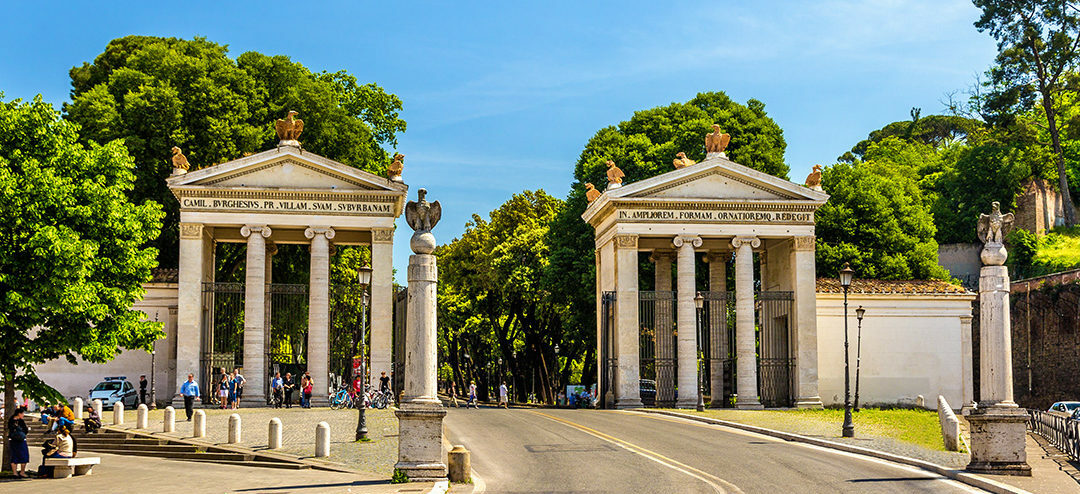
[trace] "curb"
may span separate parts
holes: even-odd
[[[1025,490],[984,477],[959,470],[947,468],[930,462],[846,444],[728,421],[662,410],[639,408],[632,411],[677,417],[746,431],[774,437],[788,441],[805,443],[817,446],[876,458],[919,468],[965,484],[997,494],[1032,494]]]

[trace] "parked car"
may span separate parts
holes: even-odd
[[[1080,407],[1076,407],[1073,411],[1070,418],[1074,420],[1080,421]]]
[[[1074,411],[1080,409],[1080,401],[1063,401],[1054,403],[1048,410],[1049,413],[1068,418],[1073,416]]]
[[[135,408],[138,404],[138,396],[137,391],[130,381],[127,380],[126,376],[117,376],[115,377],[106,377],[92,389],[88,392],[88,399],[92,403],[94,399],[101,399],[104,408],[110,408],[117,402],[123,402],[124,406],[128,408]]]
[[[656,384],[655,380],[647,379],[640,379],[639,384],[640,398],[643,404],[647,406],[654,406],[656,397]]]

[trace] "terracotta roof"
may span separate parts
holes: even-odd
[[[149,283],[178,283],[178,269],[174,268],[154,268],[152,271],[152,278]]]
[[[940,280],[887,280],[865,279],[853,279],[849,293],[873,294],[878,293],[882,294],[903,293],[928,294],[957,294],[970,293],[960,285],[955,285],[949,282]],[[820,293],[843,293],[843,289],[838,279],[832,278],[817,278],[816,290]]]

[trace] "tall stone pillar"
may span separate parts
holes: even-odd
[[[702,246],[702,240],[699,236],[681,235],[674,239],[673,244],[678,249],[677,258],[677,283],[678,379],[677,408],[695,408],[698,401],[699,387],[698,364],[698,333],[696,311],[694,299],[696,295],[695,270],[695,247]]]
[[[762,409],[758,394],[754,298],[753,247],[760,247],[760,239],[752,236],[734,237],[732,244],[735,248],[736,322],[737,396],[735,406],[740,409]]]
[[[672,293],[672,275],[671,264],[674,254],[671,250],[655,250],[649,258],[655,265],[654,279],[655,301],[653,320],[655,334],[654,355],[656,359],[656,400],[658,405],[664,407],[673,407],[675,402],[675,356],[673,324],[674,308],[674,300],[670,298]]]
[[[372,266],[370,337],[370,385],[377,389],[381,372],[391,375],[392,368],[393,298],[393,243],[394,229],[390,228],[372,229],[372,242],[371,246]]]
[[[975,406],[973,390],[973,366],[972,315],[961,316],[961,366],[962,388],[962,415],[968,415]]]
[[[639,317],[638,262],[638,235],[615,235],[616,261],[615,283],[616,291],[616,329],[615,334],[618,356],[615,380],[617,408],[636,408],[642,406],[640,395],[639,340],[640,334]]]
[[[203,343],[202,318],[203,306],[203,281],[213,280],[213,264],[206,261],[213,259],[213,241],[201,223],[180,223],[178,293],[176,339],[176,355],[174,376],[176,390],[187,380],[187,373],[202,376],[200,359]],[[174,406],[182,406],[183,398],[175,395],[173,401]],[[200,383],[202,387],[209,383]]]
[[[410,201],[405,208],[406,219],[415,232],[410,242],[414,255],[410,256],[408,270],[408,310],[405,365],[404,396],[396,415],[399,421],[399,457],[394,469],[403,471],[412,481],[434,481],[446,479],[447,471],[442,452],[443,433],[442,422],[446,412],[436,395],[437,349],[436,291],[437,287],[437,271],[436,258],[432,254],[436,246],[435,237],[429,232],[442,214],[439,202],[429,203],[425,199],[426,189],[419,189],[419,202]]]
[[[706,255],[705,260],[709,267],[709,291],[713,294],[711,299],[705,299],[709,309],[708,329],[710,334],[709,345],[709,359],[711,399],[710,408],[724,408],[724,384],[723,361],[726,357],[729,350],[727,346],[726,299],[727,290],[726,281],[727,272],[726,267],[729,256],[727,252],[711,251]]]
[[[1031,468],[1026,462],[1025,442],[1027,413],[1013,402],[1011,334],[1009,298],[1010,284],[1007,268],[1003,265],[1008,255],[1002,242],[1003,230],[1012,223],[1012,214],[1001,215],[998,202],[993,202],[991,215],[981,214],[978,226],[979,239],[986,243],[981,253],[983,264],[980,272],[979,289],[980,317],[980,403],[967,417],[970,425],[971,459],[966,469],[973,472],[1031,476]]]
[[[821,409],[823,405],[819,392],[818,361],[818,335],[817,330],[815,236],[802,236],[793,238],[793,247],[791,251],[791,263],[793,279],[796,343],[796,407]]]
[[[241,228],[240,234],[247,238],[243,348],[243,370],[247,380],[243,400],[246,405],[257,406],[266,404],[266,350],[265,346],[266,328],[266,240],[273,233],[267,225],[246,225]]]
[[[268,352],[271,347],[272,332],[271,293],[268,291],[265,297],[264,306],[264,314],[265,328],[263,342],[264,340],[264,351]],[[268,290],[273,281],[272,272],[272,260],[274,255],[276,255],[278,250],[275,242],[268,240],[266,244],[265,273],[265,284]],[[267,383],[272,377],[274,372],[273,363],[269,353],[265,353],[265,374]],[[269,389],[267,389],[267,395],[269,395]]]
[[[309,318],[307,344],[307,369],[314,382],[312,393],[312,406],[326,406],[328,402],[329,376],[328,369],[329,347],[329,272],[330,247],[329,241],[335,237],[335,231],[329,227],[311,227],[305,230],[305,236],[310,239]]]

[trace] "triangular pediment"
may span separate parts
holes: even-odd
[[[291,146],[284,146],[235,160],[170,177],[168,181],[170,188],[239,188],[284,190],[291,189],[314,190],[404,192],[408,189],[405,185],[312,153],[306,152]]]
[[[630,198],[685,199],[709,200],[790,201],[826,201],[828,195],[730,161],[725,158],[718,157],[614,189],[606,191],[610,199]]]

